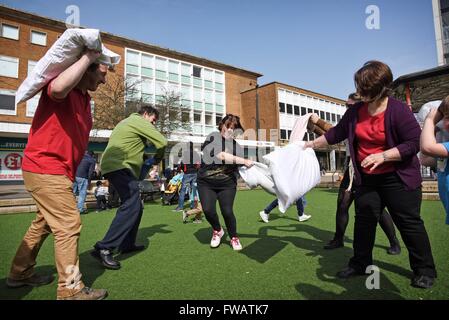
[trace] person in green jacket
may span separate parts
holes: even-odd
[[[118,192],[121,200],[121,204],[111,225],[104,238],[94,245],[94,249],[91,253],[104,267],[115,270],[120,268],[120,263],[113,258],[112,253],[117,248],[121,253],[125,253],[143,250],[145,246],[139,246],[135,243],[138,229],[143,211],[138,184],[138,180],[143,162],[144,150],[148,142],[154,145],[157,151],[153,161],[156,166],[163,158],[167,140],[154,126],[159,116],[158,110],[151,106],[145,104],[138,113],[134,113],[119,123],[113,130],[101,161],[101,167],[104,175]]]

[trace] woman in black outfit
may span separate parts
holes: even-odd
[[[228,233],[231,238],[231,244],[234,250],[241,250],[242,246],[236,232],[236,219],[233,210],[233,206],[236,192],[238,172],[238,168],[241,164],[251,168],[253,164],[252,160],[244,159],[244,150],[234,139],[236,130],[243,130],[239,117],[228,113],[220,122],[218,126],[219,132],[214,132],[208,135],[202,146],[202,150],[203,154],[201,167],[198,172],[197,182],[199,194],[206,219],[211,225],[213,229],[213,233],[210,245],[213,248],[218,247],[224,234],[216,210],[216,202],[218,200]]]

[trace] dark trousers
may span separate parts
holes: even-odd
[[[334,240],[338,241],[343,242],[345,233],[349,220],[349,209],[354,199],[355,192],[353,190],[347,191],[346,190],[349,186],[350,183],[349,170],[347,169],[344,174],[344,177],[340,185],[337,202],[336,221],[336,229],[334,237]],[[396,237],[394,224],[392,219],[389,213],[384,209],[381,214],[379,218],[379,223],[382,229],[385,233],[389,241],[391,246],[395,245],[398,241]]]
[[[125,250],[135,245],[137,234],[143,211],[142,203],[140,197],[140,193],[137,180],[131,172],[127,169],[122,169],[106,174],[105,176],[118,192],[121,200],[121,204],[112,223],[103,240],[96,243],[95,246],[96,250],[105,249],[112,250],[116,248],[120,250]]]
[[[96,197],[96,209],[99,210],[105,210],[107,207],[107,200],[105,195],[100,195]]]
[[[415,275],[424,275],[436,277],[436,272],[431,250],[429,239],[423,222],[420,216],[420,210],[422,197],[421,188],[413,190],[406,190],[404,185],[398,176],[394,173],[388,173],[379,175],[363,175],[362,180],[362,185],[356,188],[355,197],[355,209],[356,213],[355,217],[354,240],[354,255],[350,260],[349,265],[360,272],[365,272],[367,266],[372,265],[372,252],[374,244],[377,223],[380,215],[385,206],[386,206],[394,222],[401,234],[403,240],[409,252],[409,259],[411,268]]]
[[[203,211],[207,220],[215,231],[219,231],[221,227],[216,210],[216,203],[218,199],[221,212],[224,218],[227,230],[231,238],[237,236],[236,227],[236,219],[233,210],[233,206],[236,193],[236,188],[226,189],[222,190],[218,189],[214,189],[208,186],[202,185],[198,185],[199,196],[201,200]]]
[[[304,213],[304,196],[303,196],[296,201],[297,213],[299,217],[303,215]],[[277,198],[271,202],[264,210],[264,211],[266,214],[270,214],[271,211],[278,206],[278,204],[279,200]]]

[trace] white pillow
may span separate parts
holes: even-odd
[[[283,213],[298,199],[319,184],[321,178],[318,160],[313,149],[309,148],[303,150],[304,141],[293,142],[269,154],[262,157],[268,164],[271,175],[274,182],[276,194],[279,201],[279,210]]]
[[[240,175],[247,185],[252,189],[260,186],[266,191],[276,196],[276,192],[274,187],[274,183],[269,170],[268,166],[262,163],[255,162],[253,166],[250,168],[243,166],[239,168]]]
[[[102,53],[97,62],[112,66],[120,62],[120,56],[109,50],[102,44],[99,30],[95,29],[67,29],[38,62],[33,70],[20,86],[17,91],[16,96],[16,104],[32,98],[36,94],[51,80],[56,77],[78,60],[85,47],[94,50],[101,51]]]

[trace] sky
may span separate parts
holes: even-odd
[[[220,62],[262,74],[258,81],[259,85],[275,81],[344,99],[354,90],[353,75],[366,61],[376,59],[389,64],[395,77],[437,66],[437,53],[431,0],[216,0],[40,0],[0,0],[3,5],[64,21],[70,15],[65,12],[68,6],[75,5],[79,8],[81,25],[170,49]],[[367,29],[366,20],[372,24],[378,16],[378,29]],[[378,15],[370,9],[372,4],[378,8]]]

